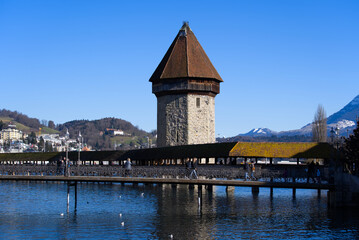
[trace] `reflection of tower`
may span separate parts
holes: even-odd
[[[157,215],[160,216],[156,225],[156,238],[163,239],[167,238],[169,233],[174,235],[174,239],[211,239],[212,232],[217,223],[215,217],[211,218],[216,215],[215,209],[217,208],[215,200],[216,198],[215,191],[209,193],[203,186],[200,190],[197,184],[189,188],[189,185],[175,185],[163,184],[160,191],[157,189]],[[198,196],[201,195],[201,211],[199,211]],[[203,192],[199,195],[199,191]]]
[[[149,81],[152,82],[152,92],[157,96],[157,147],[165,146],[207,143],[215,143],[215,103],[214,99],[220,90],[220,82],[224,82],[223,81],[212,64],[186,22],[182,27]]]

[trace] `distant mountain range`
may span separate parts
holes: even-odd
[[[156,131],[148,133],[134,126],[129,122],[121,119],[111,118],[106,118],[92,121],[86,120],[77,120],[55,125],[53,121],[44,121],[40,122],[37,118],[31,118],[25,115],[15,111],[14,112],[4,109],[0,109],[0,126],[4,127],[8,124],[16,124],[17,128],[22,131],[27,133],[34,132],[38,132],[40,127],[43,133],[59,133],[63,136],[68,128],[71,137],[75,137],[81,132],[85,142],[93,146],[97,149],[113,149],[120,144],[122,148],[126,148],[145,144],[148,138],[155,142]],[[298,141],[300,142],[311,141],[312,130],[310,122],[308,124],[299,129],[294,130],[277,132],[266,128],[257,128],[253,129],[247,133],[228,138],[219,138],[216,140],[220,142],[229,141],[281,141],[285,142],[292,141]],[[359,115],[359,94],[349,103],[340,110],[327,118],[327,126],[328,136],[330,136],[330,132],[332,128],[338,128],[340,136],[345,136],[356,128],[356,122]],[[114,137],[104,134],[106,128],[122,129],[128,135],[121,137]]]
[[[330,136],[331,129],[338,128],[340,136],[345,136],[353,131],[356,127],[356,122],[359,115],[359,94],[349,103],[340,110],[327,118],[327,126],[328,136]],[[299,129],[279,132],[273,131],[267,128],[257,128],[253,129],[247,133],[236,135],[239,137],[268,137],[299,136],[308,136],[308,137],[312,135],[312,130],[311,123],[308,124]]]

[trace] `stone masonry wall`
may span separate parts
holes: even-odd
[[[188,144],[192,144],[215,143],[215,104],[214,97],[206,95],[188,95],[188,134],[189,138],[188,140]],[[199,106],[197,105],[199,100]]]
[[[182,145],[188,144],[188,111],[187,98],[185,94],[181,95],[173,95],[161,96],[157,98],[157,147],[169,146]]]
[[[191,144],[211,143],[215,142],[215,112],[214,97],[202,95],[181,94],[183,95],[173,95],[161,96],[157,98],[157,147]],[[197,101],[199,101],[199,106],[197,106]]]

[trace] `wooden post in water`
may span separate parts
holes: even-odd
[[[75,209],[77,209],[77,182],[76,180],[74,184],[75,190]]]
[[[75,197],[74,195],[75,203],[75,211],[77,207],[77,181],[74,181],[73,183],[69,181],[67,181],[67,211],[69,211],[70,197],[70,187],[72,186],[74,187],[74,191]]]
[[[70,196],[70,189],[69,182],[67,182],[67,212],[69,212],[69,208]]]
[[[198,186],[198,206],[200,211],[201,211],[202,203],[202,185],[198,185],[197,188]]]
[[[259,187],[255,186],[253,187],[252,188],[252,194],[257,194],[255,195],[259,194]]]
[[[234,193],[235,189],[235,187],[233,186],[227,186],[226,189],[227,194],[230,193]]]

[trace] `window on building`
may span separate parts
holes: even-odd
[[[200,98],[196,98],[196,105],[199,109],[200,105]]]

